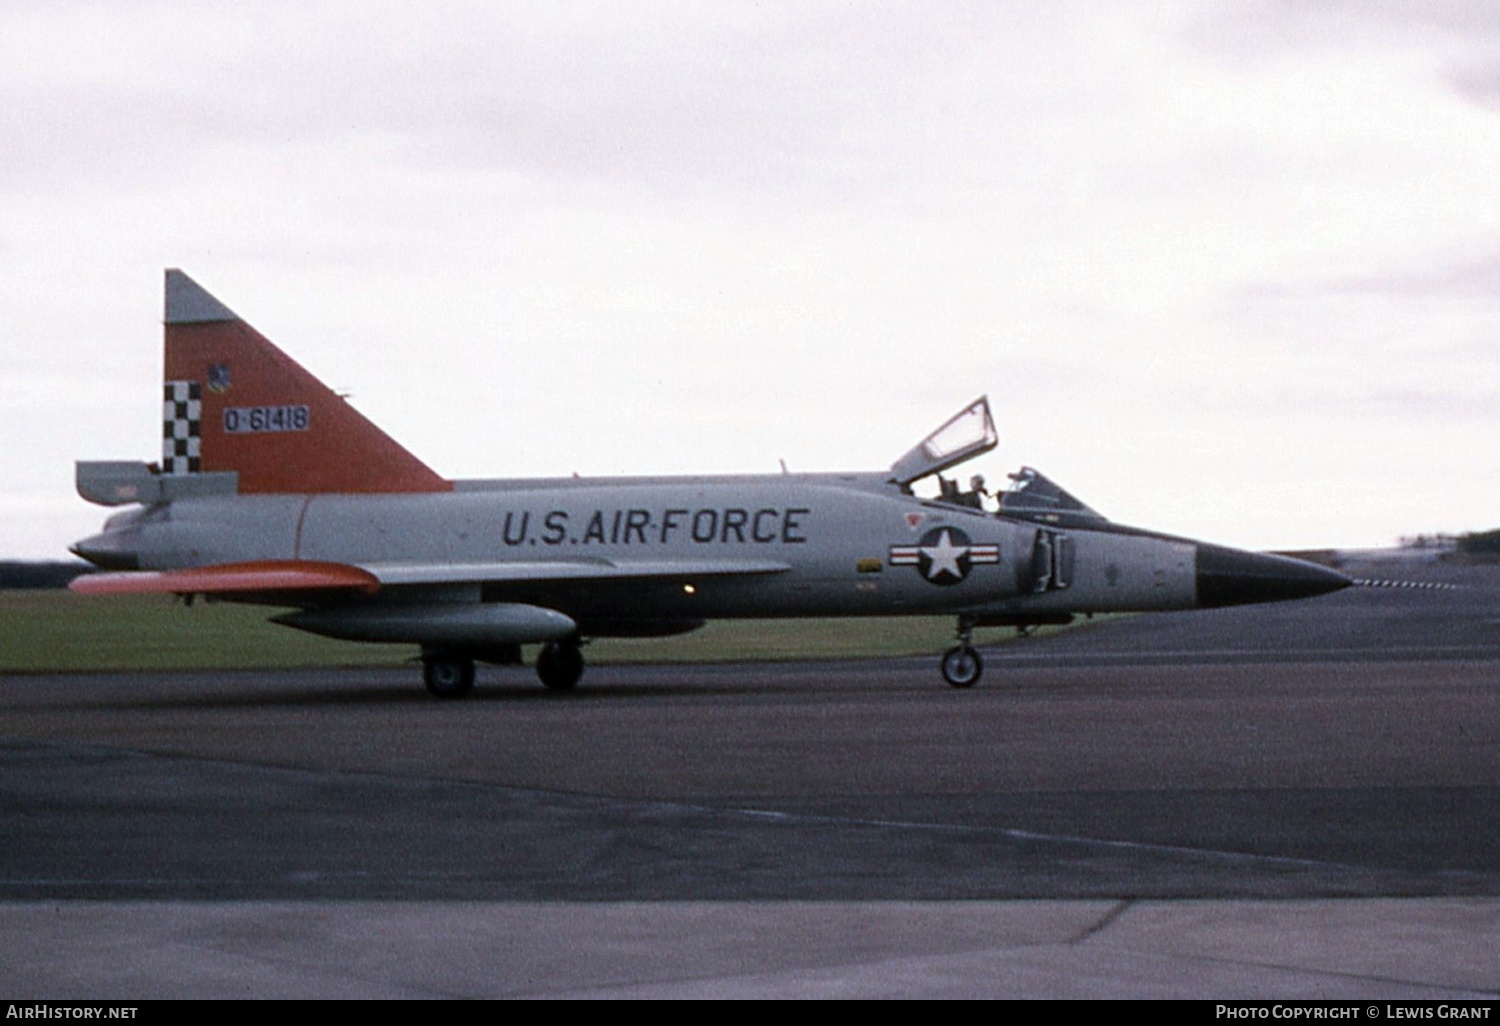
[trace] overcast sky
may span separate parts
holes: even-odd
[[[1414,532],[1500,527],[1500,7],[1487,2],[598,3],[6,2],[0,20],[0,557],[54,557],[104,519],[72,492],[72,460],[158,458],[163,267],[180,267],[447,477],[736,471],[880,469],[977,394],[991,395],[1002,444],[976,466],[994,482],[1021,464],[1035,465],[1115,520],[1253,548],[1379,545]]]

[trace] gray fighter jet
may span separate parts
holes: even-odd
[[[1350,579],[1320,566],[1279,556],[1246,552],[1113,524],[1033,469],[1023,469],[997,503],[988,503],[980,479],[964,490],[942,474],[998,444],[988,400],[977,399],[882,472],[447,481],[418,460],[179,270],[166,271],[163,445],[160,463],[79,462],[79,494],[104,506],[129,506],[72,551],[110,572],[80,576],[71,587],[86,594],[154,592],[290,607],[273,622],[336,638],[420,645],[426,686],[437,697],[460,697],[473,687],[475,662],[518,663],[525,644],[541,645],[535,672],[549,689],[571,689],[583,674],[582,644],[590,638],[665,636],[691,631],[710,619],[952,614],[958,643],[941,657],[942,676],[953,687],[971,687],[983,672],[971,635],[976,627],[1064,623],[1083,613],[1190,609],[1313,596],[1346,587]],[[922,498],[912,486],[934,477],[938,494]]]

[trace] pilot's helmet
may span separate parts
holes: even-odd
[[[976,474],[971,477],[970,484],[971,490],[977,493],[981,493],[985,492],[985,480],[982,475]]]

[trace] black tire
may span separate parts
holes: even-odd
[[[435,697],[447,699],[463,697],[472,690],[475,678],[475,667],[473,659],[448,653],[432,653],[423,656],[423,677],[426,688]]]
[[[536,672],[542,684],[551,691],[566,691],[575,687],[583,675],[585,663],[578,644],[566,642],[549,642],[542,647],[536,662]]]
[[[944,654],[941,661],[941,670],[944,680],[951,686],[962,689],[974,686],[983,675],[983,662],[977,650],[970,646],[960,645],[951,649]]]

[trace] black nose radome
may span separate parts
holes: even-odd
[[[1243,551],[1217,545],[1199,544],[1197,548],[1196,580],[1198,606],[1207,608],[1317,596],[1347,587],[1353,582],[1341,573],[1319,565],[1288,557]]]

